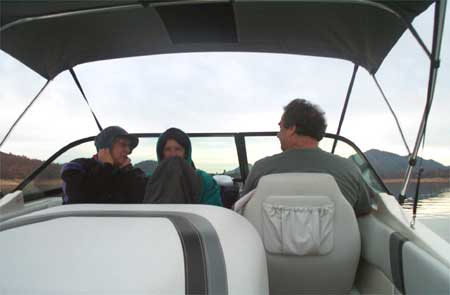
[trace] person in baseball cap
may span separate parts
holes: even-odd
[[[136,136],[130,134],[122,128],[118,126],[111,126],[102,130],[95,138],[95,144],[97,151],[96,159],[103,163],[108,163],[114,166],[121,168],[128,166],[131,162],[128,156],[132,151],[138,144],[139,140]]]
[[[61,172],[63,195],[63,204],[84,203],[142,203],[147,179],[144,172],[138,168],[133,168],[130,158],[128,156],[138,144],[140,140],[135,136],[130,134],[122,128],[118,126],[111,126],[102,130],[95,138],[94,142],[97,152],[92,158],[82,158],[76,159],[64,165]]]
[[[98,150],[103,148],[107,148],[111,149],[113,145],[114,140],[118,138],[123,138],[129,140],[130,153],[138,145],[139,139],[135,136],[130,134],[122,128],[118,126],[111,126],[102,130],[95,138],[95,145]]]

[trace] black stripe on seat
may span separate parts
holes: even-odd
[[[201,238],[198,232],[191,222],[184,218],[179,216],[163,216],[171,220],[178,232],[183,249],[185,268],[185,286],[186,294],[208,294],[206,269],[206,265],[204,251]]]
[[[55,212],[42,215],[36,215],[20,217],[1,223],[0,224],[0,232],[23,226],[60,218],[73,217],[140,217],[147,218],[151,217],[166,218],[170,220],[178,232],[183,249],[185,266],[185,290],[186,294],[228,294],[228,285],[225,261],[219,238],[212,224],[205,218],[197,214],[184,212],[152,211],[130,211],[110,210],[90,211],[73,211]],[[207,252],[205,247],[208,247]]]

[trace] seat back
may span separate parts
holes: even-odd
[[[360,235],[354,210],[342,194],[334,178],[330,174],[314,173],[284,173],[264,176],[260,179],[254,196],[248,203],[244,211],[244,215],[256,228],[262,238],[267,255],[269,276],[270,294],[309,294],[313,293],[340,294],[348,293],[352,289],[360,255]]]

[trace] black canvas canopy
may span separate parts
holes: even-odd
[[[265,1],[252,0],[214,1],[61,1],[17,1],[1,0],[1,49],[14,57],[47,79],[52,79],[61,72],[82,63],[115,58],[167,53],[214,51],[241,51],[285,53],[329,57],[348,60],[367,69],[371,73],[375,73],[389,52],[414,19],[435,1],[424,1],[315,0]]]

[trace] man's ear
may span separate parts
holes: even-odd
[[[289,136],[292,136],[296,134],[296,126],[294,125],[292,126],[287,128],[287,132]]]

